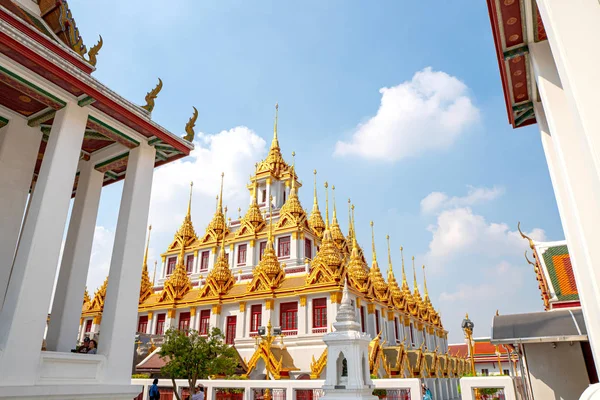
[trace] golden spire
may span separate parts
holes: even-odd
[[[423,265],[422,268],[423,272],[424,284],[424,291],[425,301],[428,302],[429,302],[429,298],[427,284],[425,270],[425,265]]]
[[[313,208],[308,221],[310,226],[318,237],[322,239],[322,235],[325,228],[325,224],[319,209],[317,198],[317,183],[316,176],[317,172],[316,168],[313,172],[314,176],[314,189],[313,204]]]
[[[154,263],[154,267],[153,278],[152,283],[154,287],[155,284],[155,280],[157,268],[157,262],[155,259]]]
[[[333,216],[330,231],[331,229],[331,234],[333,239],[340,250],[345,253],[347,252],[347,248],[345,245],[345,238],[340,228],[339,223],[337,219],[336,205],[335,200],[335,187],[333,184],[332,187],[333,213]]]
[[[278,119],[278,103],[276,103],[275,108],[276,109],[274,125],[274,134],[271,145],[271,149],[279,148],[278,135],[277,129]]]
[[[337,223],[336,202],[335,204],[335,187],[336,186],[332,185],[332,194],[333,210],[332,223]]]
[[[224,171],[223,173],[222,171],[221,176],[220,193],[218,198],[218,202],[217,209],[221,211],[222,211],[222,207],[223,191]]]
[[[400,249],[401,253],[402,265],[402,288],[405,292],[410,290],[408,286],[407,280],[405,272],[405,267],[403,253],[403,248],[401,245]]]
[[[84,292],[83,301],[83,303],[84,305],[91,302],[91,298],[90,298],[88,290],[86,285]]]
[[[191,217],[191,207],[192,197],[193,185],[193,181],[191,181],[190,184],[190,191],[188,205],[187,213],[187,217]]]
[[[348,231],[349,231],[348,238],[351,239],[352,239],[354,235],[353,236],[352,217],[352,209],[351,200],[349,197],[348,202],[348,228],[349,226]]]
[[[148,235],[146,247],[143,261],[141,281],[140,287],[139,298],[139,303],[141,303],[149,297],[153,293],[152,289],[153,285],[150,280],[149,275],[147,262],[148,256],[148,252],[152,226],[150,225],[148,228]]]
[[[414,287],[414,291],[417,292],[418,292],[418,287],[416,275],[415,262],[414,263],[416,257],[412,256],[412,265],[413,269]]]
[[[393,267],[391,257],[390,243],[390,239],[389,235],[386,235],[388,255],[388,285],[391,299],[398,299],[401,297],[402,293],[399,287],[393,272]]]
[[[375,244],[374,239],[374,224],[372,220],[370,223],[372,234],[372,249],[373,263],[375,264],[377,263],[376,252]]]
[[[324,184],[324,186],[326,190],[326,213],[325,226],[325,230],[329,230],[329,215],[328,196],[328,183],[327,180]]]
[[[196,235],[191,219],[191,207],[193,186],[193,182],[190,182],[190,188],[189,199],[188,203],[187,212],[183,222],[176,235],[181,243],[181,246],[185,246],[190,238],[195,239]]]
[[[390,246],[390,239],[389,235],[386,235],[387,244],[388,256],[388,270],[389,272],[392,271],[392,264]]]

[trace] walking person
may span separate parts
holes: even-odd
[[[205,399],[205,395],[203,386],[202,385],[198,385],[196,389],[196,392],[193,396],[192,394],[191,400],[203,400]]]
[[[424,384],[426,383],[422,383],[421,388],[422,386],[422,390],[423,400],[433,400],[432,395],[430,389]]]
[[[160,393],[157,385],[158,383],[158,379],[154,379],[153,382],[154,383],[150,386],[149,393],[149,400],[160,400]]]

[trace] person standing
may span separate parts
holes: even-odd
[[[152,384],[149,390],[149,400],[160,400],[160,393],[157,385],[158,383],[158,379],[154,379]]]
[[[192,396],[191,400],[204,400],[205,398],[204,389],[202,385],[198,385],[198,386],[196,389],[196,393],[193,395]]]

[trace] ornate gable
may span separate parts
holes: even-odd
[[[330,231],[335,244],[342,253],[342,254],[347,255],[350,253],[348,248],[348,244],[346,243],[346,239],[341,231],[337,217],[335,198],[335,186],[332,186],[333,208],[333,215],[331,227]]]
[[[192,288],[191,282],[187,274],[187,270],[184,261],[184,247],[182,244],[178,258],[177,263],[173,272],[164,283],[164,288],[160,297],[159,302],[175,302],[182,299]]]
[[[261,230],[265,227],[265,221],[261,213],[258,205],[257,196],[258,189],[257,188],[258,183],[255,177],[254,179],[253,188],[253,200],[245,215],[240,222],[240,227],[235,234],[235,238],[240,237],[249,236],[256,237]]]
[[[370,276],[371,282],[373,286],[375,296],[379,301],[386,302],[388,298],[388,287],[385,281],[379,268],[376,256],[376,252],[374,240],[374,234],[373,221],[371,221],[372,235],[372,248],[373,258],[372,265],[370,271]]]
[[[317,196],[316,175],[318,171],[314,170],[314,197],[313,208],[308,221],[310,227],[318,238],[322,239],[325,228],[325,224],[321,215],[318,204]]]
[[[403,299],[402,292],[397,282],[393,272],[393,267],[391,257],[390,244],[389,239],[389,235],[386,236],[387,241],[388,251],[388,294],[389,298],[388,300],[389,304],[399,309],[403,308],[402,307]]]
[[[108,281],[108,275],[105,280],[101,286],[97,289],[95,293],[89,309],[95,311],[102,311],[104,306],[105,296],[106,298],[106,292]]]
[[[290,194],[280,211],[280,216],[278,221],[277,228],[304,228],[309,229],[306,213],[302,207],[298,197],[294,179],[292,179]],[[294,175],[294,170],[292,166],[292,175]]]
[[[217,261],[207,276],[205,284],[200,291],[199,296],[201,298],[219,298],[226,294],[235,283],[235,279],[229,267],[228,261],[225,255],[225,239],[223,238],[222,244]]]
[[[216,244],[223,239],[229,233],[228,228],[226,222],[226,218],[224,213],[222,201],[223,195],[223,184],[224,172],[221,175],[221,181],[220,194],[217,198],[217,205],[215,213],[213,217],[206,230],[205,234],[200,241],[201,244],[212,243]],[[225,207],[225,213],[227,210]]]
[[[90,297],[86,286],[84,291],[83,304],[84,306],[92,301]]]

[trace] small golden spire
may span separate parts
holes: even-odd
[[[335,199],[335,185],[332,185],[332,195],[333,207],[333,211],[332,222],[335,221],[334,223],[337,222],[336,204]]]
[[[417,292],[418,292],[418,287],[416,275],[415,262],[414,264],[415,258],[413,255],[412,257],[413,274],[414,280],[414,291]]]
[[[279,148],[278,137],[277,126],[278,128],[278,103],[276,103],[275,108],[276,108],[276,112],[274,124],[274,134],[271,146],[271,149],[278,148]]]
[[[428,299],[428,293],[426,277],[425,269],[425,265],[423,265],[422,268],[423,272],[424,284],[424,290],[425,298]]]
[[[403,248],[401,245],[400,249],[401,253],[402,265],[402,284],[403,288],[406,287],[408,287],[407,280],[405,272],[405,267],[403,253]]]
[[[393,270],[391,257],[390,244],[390,236],[388,235],[386,235],[387,244],[388,256],[388,271],[390,274]]]
[[[191,181],[190,184],[190,189],[188,205],[187,212],[187,218],[191,218],[191,205],[192,199],[193,185],[193,181]]]
[[[324,184],[324,186],[326,190],[326,218],[325,222],[326,226],[326,230],[329,230],[329,216],[328,197],[328,184],[327,180]]]
[[[224,174],[222,171],[221,176],[220,193],[218,199],[217,211],[221,211],[222,213],[222,206],[223,190],[223,186]]]
[[[348,202],[348,224],[349,236],[351,239],[354,235],[353,236],[352,221],[352,216],[351,211],[352,207],[351,203],[351,199],[349,197]]]
[[[355,206],[353,205],[351,206],[352,216],[352,222],[351,220],[352,226],[352,230],[355,234],[356,231],[355,224],[355,219],[354,212]],[[355,238],[356,236],[354,233],[353,237]]]
[[[218,211],[219,207],[219,195],[217,195],[216,198],[216,211]]]
[[[372,246],[373,262],[376,263],[377,261],[376,255],[376,251],[374,239],[374,224],[372,220],[370,223],[372,234]]]
[[[313,210],[318,210],[317,191],[317,179],[316,181],[317,170],[315,169],[313,170],[314,178],[314,195]]]
[[[148,230],[147,244],[146,246],[144,258],[143,263],[143,269],[144,267],[147,271],[147,264],[149,245],[150,240],[152,225],[149,225]]]

